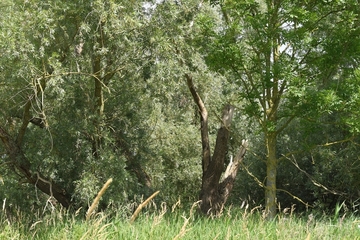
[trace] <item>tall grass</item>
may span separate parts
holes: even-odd
[[[360,219],[350,213],[346,216],[337,213],[336,219],[332,216],[328,216],[320,214],[296,215],[290,210],[281,212],[274,221],[266,221],[263,217],[261,211],[257,209],[250,210],[235,208],[227,208],[220,217],[204,217],[197,213],[195,203],[191,208],[179,207],[170,208],[164,203],[159,206],[153,204],[147,207],[131,225],[130,218],[124,218],[124,210],[129,208],[120,209],[116,214],[99,213],[86,222],[84,216],[78,216],[62,211],[53,211],[45,215],[39,214],[36,221],[30,221],[22,215],[15,221],[9,222],[6,216],[2,211],[0,218],[0,239],[57,239],[61,240],[72,239],[149,239],[153,240],[160,239],[255,239],[305,239],[360,239]]]

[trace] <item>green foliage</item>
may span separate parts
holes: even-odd
[[[108,196],[104,196],[104,205],[118,205],[138,194],[145,194],[149,192],[138,177],[139,169],[150,175],[153,189],[162,189],[163,198],[176,200],[180,194],[194,201],[200,175],[200,167],[198,159],[199,140],[197,139],[196,114],[190,104],[186,86],[179,81],[168,81],[175,76],[178,80],[183,73],[175,61],[168,65],[167,55],[159,59],[162,53],[169,52],[170,43],[165,41],[157,31],[167,31],[158,27],[157,18],[163,18],[162,23],[169,22],[172,15],[165,16],[163,12],[157,12],[150,18],[145,17],[140,3],[119,4],[113,1],[106,3],[99,1],[82,4],[75,2],[32,1],[22,5],[16,2],[9,3],[6,7],[8,11],[1,18],[5,21],[1,33],[1,44],[5,50],[1,59],[4,72],[1,77],[1,113],[2,123],[8,123],[7,128],[15,138],[22,123],[23,107],[27,101],[31,101],[30,116],[46,120],[46,130],[30,123],[27,128],[22,148],[31,163],[31,170],[40,172],[62,186],[71,194],[76,206],[87,206],[92,200],[103,183],[110,177],[114,178],[114,187],[109,189]],[[100,76],[107,80],[103,82],[103,93],[106,100],[104,115],[98,116],[93,81],[93,60],[99,57],[102,70]],[[179,15],[188,12],[188,5],[178,9],[172,4],[163,4],[157,8],[167,8]],[[100,158],[93,156],[93,138],[101,138]],[[23,199],[35,199],[30,190],[22,192]],[[9,189],[2,194],[2,199],[6,197],[15,198],[8,194],[16,191]],[[81,53],[75,54],[73,49],[83,44]],[[183,29],[175,28],[173,36],[177,35]],[[149,66],[148,75],[144,77],[145,66]],[[42,89],[38,89],[40,82],[44,82]],[[137,169],[131,169],[132,166],[141,166]],[[206,74],[199,74],[204,80]],[[19,205],[26,207],[22,202],[18,201]],[[157,59],[162,60],[155,66]],[[193,8],[187,17],[191,17]],[[3,173],[12,172],[4,169]]]
[[[220,5],[223,24],[219,27],[206,18],[200,22],[200,28],[203,34],[210,36],[212,40],[201,48],[209,67],[221,74],[231,83],[238,85],[238,97],[243,104],[244,113],[257,120],[264,135],[265,146],[267,151],[265,155],[268,173],[274,173],[275,169],[269,168],[277,165],[288,150],[292,151],[289,143],[283,148],[280,139],[285,136],[282,132],[287,128],[292,121],[305,118],[314,121],[320,121],[336,112],[339,117],[346,103],[339,94],[342,90],[337,85],[350,77],[353,71],[358,67],[357,60],[359,56],[359,43],[352,34],[358,32],[359,28],[355,26],[357,12],[354,2],[348,3],[333,1],[323,4],[318,2],[282,1],[227,1]],[[272,183],[276,180],[269,178],[275,174],[268,174],[265,182]],[[283,170],[288,177],[288,170],[292,166],[286,165]],[[267,143],[276,142],[276,146]],[[275,198],[268,201],[274,202]],[[258,168],[255,172],[261,172]]]
[[[358,150],[360,78],[358,72],[359,46],[358,7],[356,1],[330,1],[324,2],[282,1],[277,16],[281,22],[270,22],[275,10],[269,7],[265,1],[208,1],[201,4],[197,1],[150,1],[146,4],[140,1],[17,1],[3,0],[0,4],[1,11],[0,22],[0,123],[15,140],[24,125],[25,107],[28,103],[31,120],[37,119],[47,123],[42,127],[31,122],[27,125],[21,148],[31,164],[31,172],[40,172],[60,185],[71,194],[76,207],[87,207],[107,179],[112,177],[114,182],[103,197],[100,207],[114,209],[140,196],[146,196],[159,188],[163,200],[174,203],[179,197],[191,203],[197,199],[201,181],[201,147],[198,114],[184,80],[184,73],[191,73],[197,88],[209,110],[210,136],[212,144],[220,121],[217,115],[225,103],[231,103],[237,107],[233,123],[228,158],[235,153],[242,139],[249,139],[251,147],[238,177],[231,203],[239,206],[244,199],[254,206],[264,203],[262,189],[253,177],[264,183],[266,179],[266,160],[265,132],[282,130],[277,139],[278,177],[278,188],[291,192],[310,204],[332,212],[338,201],[351,208],[360,197],[357,189],[360,183]],[[0,196],[14,215],[18,205],[22,211],[42,210],[50,197],[35,191],[35,186],[26,184],[12,168],[4,146],[0,144],[0,175],[3,180]],[[264,121],[268,104],[264,104],[266,92],[284,89],[277,97],[280,103],[276,111],[277,121]],[[74,236],[82,236],[87,227],[69,219],[71,225],[63,225],[65,230],[58,236],[66,236],[68,229],[73,230]],[[98,100],[95,96],[95,76],[101,79],[104,108],[103,114],[99,114]],[[284,207],[300,203],[280,190],[278,198]],[[144,230],[146,236],[156,236],[169,226],[165,224],[154,232],[150,226]],[[3,233],[19,237],[23,231],[6,226]],[[269,61],[276,43],[280,49],[278,59]],[[173,223],[178,231],[184,221],[178,214]],[[263,230],[260,237],[275,236],[273,230]],[[338,193],[334,194],[315,185],[311,179]],[[290,160],[295,160],[311,177],[298,170]],[[128,227],[132,237],[143,235],[134,228]],[[345,139],[352,140],[329,146],[325,144]],[[99,59],[100,71],[95,73],[94,63]],[[194,223],[194,227],[203,227],[212,223]],[[97,157],[94,153],[94,143],[98,143]],[[193,230],[189,237],[199,238]],[[146,174],[152,182],[148,187]],[[154,219],[148,215],[142,221]],[[233,237],[236,231],[229,230]],[[245,225],[254,230],[255,226]],[[245,166],[252,175],[246,173]],[[279,80],[277,87],[274,78]]]

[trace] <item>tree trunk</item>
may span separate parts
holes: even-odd
[[[226,105],[224,108],[222,118],[222,124],[218,132],[213,157],[210,154],[210,149],[208,129],[208,114],[205,106],[193,84],[192,77],[188,74],[186,74],[187,84],[195,102],[199,109],[200,114],[202,146],[203,150],[202,159],[203,172],[201,192],[199,198],[201,201],[200,209],[205,214],[213,214],[218,215],[222,210],[231,192],[238,169],[246,151],[247,142],[243,141],[239,151],[235,158],[234,162],[230,162],[222,182],[219,181],[223,172],[223,168],[226,155],[228,148],[228,141],[230,132],[229,130],[233,115],[234,109],[231,105]]]
[[[104,108],[104,100],[102,86],[102,82],[100,74],[101,68],[100,57],[96,55],[93,59],[93,64],[94,92],[95,104],[94,109],[94,113],[96,117],[94,121],[95,132],[93,137],[92,138],[92,153],[95,158],[99,158],[99,154],[101,142],[101,119],[103,114]]]
[[[267,165],[267,176],[266,180],[265,199],[265,210],[266,218],[270,220],[275,218],[276,212],[276,181],[277,169],[276,146],[276,133],[269,133],[266,136],[265,142],[266,140],[267,154],[268,154],[266,163]]]
[[[25,156],[16,142],[11,137],[4,128],[0,125],[0,137],[2,141],[8,155],[11,161],[11,165],[15,167],[15,171],[23,177],[25,177],[29,183],[35,185],[38,189],[47,194],[55,198],[60,204],[66,208],[70,207],[71,201],[71,196],[62,188],[55,183],[50,179],[48,179],[37,172],[33,173],[31,171],[31,165],[29,160]]]
[[[221,183],[220,182],[219,190],[221,198],[221,201],[225,204],[232,190],[238,170],[243,159],[245,155],[248,144],[247,140],[242,140],[242,142],[239,150],[233,161],[231,159],[223,176],[223,179]]]

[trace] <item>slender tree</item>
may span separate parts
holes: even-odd
[[[327,3],[277,0],[267,1],[213,1],[214,4],[219,4],[223,21],[222,27],[217,29],[209,29],[215,25],[204,24],[204,32],[210,37],[214,37],[214,41],[204,50],[208,60],[209,65],[226,76],[229,80],[238,84],[240,88],[239,97],[246,100],[247,104],[245,108],[248,115],[256,119],[263,133],[266,150],[265,213],[269,219],[274,219],[276,212],[277,172],[278,164],[281,158],[277,150],[278,137],[287,126],[297,117],[303,117],[311,112],[306,106],[315,109],[319,99],[311,99],[312,103],[306,103],[308,94],[325,89],[326,84],[337,79],[347,73],[347,66],[354,64],[355,49],[357,45],[353,38],[353,33],[358,31],[354,21],[355,12],[355,6],[353,2],[343,3],[336,1]],[[335,53],[332,49],[338,49],[342,54]],[[338,35],[337,31],[342,31],[342,36]]]

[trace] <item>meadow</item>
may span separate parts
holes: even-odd
[[[168,208],[164,202],[158,206],[152,203],[138,215],[134,222],[130,223],[130,216],[126,217],[126,209],[119,210],[118,212],[93,214],[87,221],[80,211],[76,214],[54,209],[40,214],[33,221],[17,212],[16,221],[9,220],[3,210],[1,216],[0,239],[40,239],[45,240],[52,239],[56,240],[79,239],[147,239],[155,240],[172,239],[271,239],[281,240],[296,239],[330,239],[360,239],[360,219],[353,214],[336,212],[332,215],[320,213],[311,213],[295,214],[292,209],[281,210],[275,219],[271,221],[265,220],[260,209],[233,208],[229,207],[223,211],[222,215],[217,217],[205,217],[196,212],[196,204],[188,208],[177,205]]]

